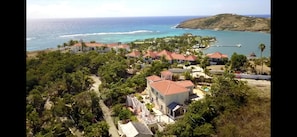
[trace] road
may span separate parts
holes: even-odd
[[[119,137],[118,131],[115,125],[111,116],[111,112],[109,108],[104,104],[103,100],[100,100],[99,104],[102,110],[104,117],[105,121],[107,122],[110,127],[109,128],[109,135],[110,133],[112,137]],[[101,83],[101,82],[97,76],[93,75],[91,77],[94,81],[95,82],[92,87],[91,90],[94,90],[98,95],[98,97],[100,97],[100,93],[98,88]]]

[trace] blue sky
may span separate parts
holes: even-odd
[[[224,13],[232,13],[242,15],[271,14],[271,0],[27,0],[26,6],[26,10],[27,18],[68,18],[91,17],[128,17],[151,16],[189,16],[210,15],[214,15]]]

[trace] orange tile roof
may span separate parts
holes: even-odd
[[[111,43],[106,45],[111,48],[119,45],[117,44],[119,43]]]
[[[171,55],[171,52],[170,52],[166,50],[163,50],[161,51],[156,55],[160,57],[163,56],[165,56],[165,59],[170,60],[172,60],[173,59]]]
[[[162,81],[155,82],[150,84],[152,88],[156,89],[157,91],[163,95],[169,95],[182,93],[190,91],[187,88],[183,87],[172,81],[168,80],[160,80]]]
[[[190,61],[195,61],[197,57],[193,55],[188,55],[190,56],[187,56],[185,60]]]
[[[181,54],[176,53],[172,53],[171,55],[173,59],[180,60],[185,60],[186,59],[185,56],[184,56]]]
[[[219,52],[214,52],[216,53],[211,53],[206,55],[210,58],[227,58],[229,57],[225,54],[223,54]]]
[[[157,57],[157,53],[156,52],[148,51],[147,52],[144,56],[144,57],[148,57],[155,58]]]
[[[162,80],[159,76],[153,75],[151,76],[146,77],[146,79],[154,82],[157,81]]]
[[[125,44],[123,45],[119,45],[118,48],[128,48],[130,46]]]
[[[168,70],[165,70],[161,72],[161,75],[165,75],[163,76],[169,75],[173,75],[173,73]]]
[[[163,50],[158,53],[157,54],[158,56],[167,55],[171,55],[171,52],[170,52],[166,50]]]
[[[135,50],[136,51],[132,51],[131,53],[126,54],[126,56],[133,57],[139,57],[141,53],[140,52]]]
[[[192,55],[188,56],[184,56],[184,55],[172,52],[166,51],[168,50],[163,50],[159,52],[155,52],[148,50],[146,54],[145,53],[144,57],[148,57],[155,58],[158,56],[159,57],[165,56],[165,59],[168,60],[183,60],[194,61],[196,60],[196,56]]]
[[[186,87],[190,87],[195,85],[191,82],[193,81],[187,80],[183,81],[176,81],[175,83],[181,86]]]

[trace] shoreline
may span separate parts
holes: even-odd
[[[271,30],[267,31],[261,30],[227,30],[229,29],[222,30],[217,28],[209,29],[194,28],[179,27],[174,27],[177,29],[186,29],[184,30],[188,29],[199,30],[204,30],[219,31],[229,31],[244,32],[251,32],[260,33],[271,34]]]

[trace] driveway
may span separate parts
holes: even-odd
[[[109,108],[104,104],[103,100],[100,100],[99,104],[102,110],[104,117],[105,121],[107,122],[110,127],[109,128],[109,134],[113,137],[119,137],[118,131],[115,125],[111,116],[111,112]],[[93,90],[98,94],[98,97],[100,97],[100,93],[98,88],[101,83],[100,79],[98,79],[100,78],[94,75],[91,75],[93,76],[89,76],[95,81],[92,88],[90,89]]]

